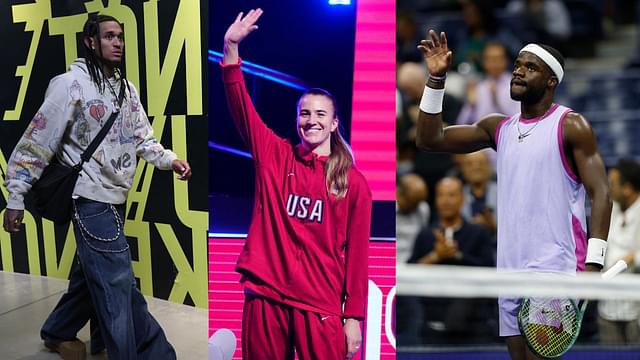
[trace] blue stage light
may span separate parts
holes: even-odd
[[[248,234],[244,233],[224,233],[210,232],[209,231],[208,236],[212,238],[246,238]]]
[[[208,144],[210,148],[218,150],[236,155],[243,157],[250,158],[252,158],[252,155],[248,152],[243,151],[230,147],[213,142],[214,141],[209,141]]]
[[[296,89],[304,91],[310,87],[306,82],[291,75],[244,60],[242,62],[242,70],[247,73]],[[208,60],[211,62],[218,62],[222,61],[223,54],[209,49],[208,54]]]
[[[329,4],[332,5],[351,5],[351,0],[329,0]]]

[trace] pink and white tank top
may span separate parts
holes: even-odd
[[[521,118],[520,113],[501,121],[496,130],[498,194],[498,233],[497,266],[500,271],[527,271],[573,273],[583,270],[586,250],[585,188],[568,164],[563,146],[562,122],[571,109],[554,103],[544,116],[530,119]]]

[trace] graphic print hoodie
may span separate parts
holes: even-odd
[[[44,101],[16,146],[8,162],[5,186],[9,193],[6,208],[20,210],[24,209],[24,196],[39,177],[55,155],[61,163],[70,166],[79,163],[81,155],[109,118],[117,103],[117,96],[120,92],[120,82],[117,74],[109,79],[102,93],[91,79],[84,59],[76,59],[66,73],[54,77],[50,82],[46,92]],[[74,190],[74,195],[97,201],[114,204],[123,204],[132,185],[136,166],[136,156],[140,156],[158,168],[164,170],[171,169],[171,164],[178,156],[157,142],[147,116],[141,105],[137,90],[130,82],[121,109],[112,127],[92,156],[89,162],[84,163]]]

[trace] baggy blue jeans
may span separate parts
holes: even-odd
[[[89,318],[96,318],[109,360],[159,359],[176,360],[175,352],[158,323],[149,312],[144,297],[137,288],[131,265],[129,248],[124,232],[124,205],[113,205],[81,198],[74,200],[73,226],[77,245],[78,264],[72,274],[68,289],[42,327],[41,338],[48,340],[73,340]]]

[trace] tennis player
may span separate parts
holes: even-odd
[[[301,143],[295,146],[273,133],[262,121],[252,103],[243,79],[238,51],[238,44],[257,27],[256,23],[263,11],[257,8],[244,16],[241,12],[228,29],[224,38],[224,53],[222,71],[229,108],[237,128],[252,153],[256,167],[256,189],[253,216],[246,242],[237,264],[245,290],[245,303],[243,313],[242,348],[244,359],[293,359],[294,349],[300,359],[351,359],[357,352],[362,341],[360,322],[364,320],[367,295],[367,257],[371,217],[372,197],[366,180],[354,166],[351,151],[340,133],[336,102],[331,94],[321,89],[308,89],[298,100],[296,125]]]
[[[517,114],[494,114],[481,118],[475,124],[443,127],[441,112],[446,74],[450,67],[453,54],[448,47],[445,32],[438,34],[430,29],[429,38],[419,45],[427,64],[429,75],[421,103],[416,141],[419,147],[437,151],[466,153],[489,147],[497,150],[498,206],[498,231],[497,268],[506,272],[530,271],[575,274],[576,270],[600,271],[603,265],[612,204],[603,161],[598,153],[593,130],[585,118],[571,109],[553,102],[554,92],[564,75],[564,59],[558,51],[546,45],[530,44],[521,49],[513,67],[510,94],[513,99],[521,102],[521,112]],[[505,337],[511,358],[515,360],[536,358],[527,348],[518,328],[517,317],[520,300],[501,298],[499,302],[500,336]],[[592,201],[591,224],[591,239],[586,240],[585,192]]]

